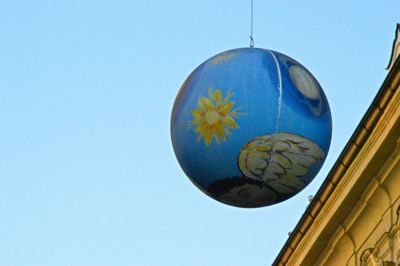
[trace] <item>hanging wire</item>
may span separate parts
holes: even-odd
[[[251,21],[250,25],[251,24],[250,34],[249,38],[250,36],[250,48],[253,48],[254,46],[253,30],[253,8],[254,10],[253,5],[253,0],[251,0]]]

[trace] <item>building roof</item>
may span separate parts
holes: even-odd
[[[385,111],[392,97],[400,86],[400,59],[399,55],[400,51],[400,24],[398,23],[396,31],[396,38],[393,45],[391,60],[388,67],[389,73],[368,110],[342,152],[317,193],[311,202],[275,260],[273,265],[277,266],[286,265],[295,250],[314,222],[319,213],[338,186],[342,178],[370,136],[379,120]]]
[[[400,23],[398,23],[396,29],[395,38],[393,42],[392,52],[390,61],[386,69],[390,70],[394,64],[396,60],[400,53]]]

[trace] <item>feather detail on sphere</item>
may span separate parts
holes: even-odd
[[[263,135],[252,140],[243,146],[240,152],[238,160],[239,167],[243,175],[251,179],[261,181],[267,186],[279,193],[286,194],[294,194],[304,188],[306,184],[300,177],[307,175],[311,167],[319,160],[323,159],[325,155],[322,149],[316,144],[307,138],[297,135],[289,133],[277,133],[275,134]]]

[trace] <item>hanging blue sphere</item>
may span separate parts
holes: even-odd
[[[318,82],[306,68],[292,58],[274,51],[256,48],[241,48],[224,52],[209,59],[196,68],[184,82],[176,98],[173,108],[171,120],[171,135],[174,152],[184,172],[199,189],[216,200],[229,205],[248,208],[267,206],[281,202],[297,194],[309,184],[317,174],[326,158],[331,141],[332,127],[330,108],[324,92]]]

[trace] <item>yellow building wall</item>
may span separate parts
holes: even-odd
[[[370,176],[370,182],[367,188],[358,202],[354,207],[352,211],[330,239],[327,247],[316,260],[315,265],[381,265],[400,265],[400,190],[400,145],[397,145],[389,158],[385,158],[382,168],[378,175],[374,176]]]

